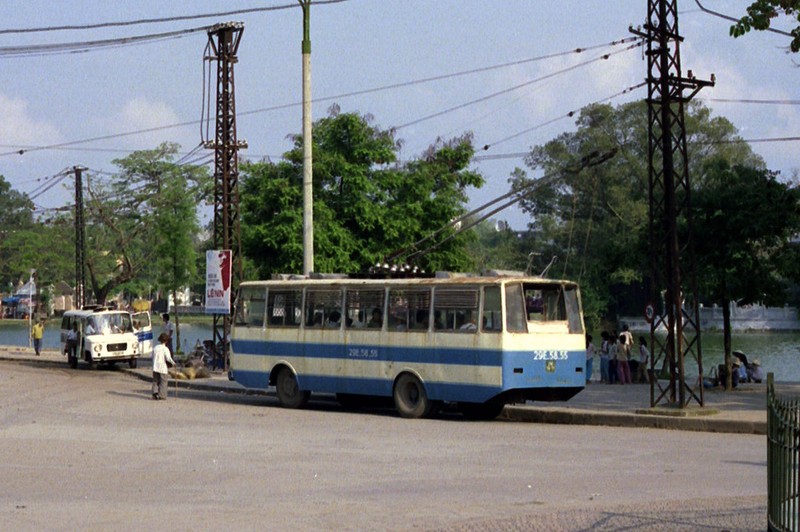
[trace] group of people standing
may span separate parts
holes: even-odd
[[[601,383],[609,384],[630,384],[634,382],[644,383],[649,382],[647,372],[650,355],[646,341],[643,336],[639,336],[638,357],[633,353],[634,347],[633,335],[629,330],[627,325],[623,325],[622,332],[618,334],[605,331],[601,333],[601,343],[599,349],[594,345],[592,336],[587,334],[586,340],[586,382],[590,383],[593,372],[593,363],[595,356],[599,354]]]

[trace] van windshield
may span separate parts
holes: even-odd
[[[100,334],[104,335],[111,334],[116,334],[132,332],[132,322],[129,314],[125,313],[115,313],[113,314],[108,314],[92,316],[87,321],[86,334]]]

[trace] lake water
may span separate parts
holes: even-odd
[[[0,345],[13,346],[22,346],[27,347],[29,343],[29,338],[27,322],[20,320],[0,320]],[[184,352],[191,351],[198,340],[202,343],[202,341],[212,339],[212,325],[209,319],[209,322],[193,323],[180,323],[180,337]],[[48,320],[45,326],[45,333],[43,339],[43,349],[60,349],[60,320]],[[153,331],[156,338],[161,331],[161,325],[159,321],[154,323]]]
[[[750,361],[758,357],[765,372],[774,372],[776,381],[800,382],[800,331],[796,332],[739,332],[733,334],[732,349],[744,352]],[[28,346],[29,339],[27,322],[19,320],[0,320],[0,345],[17,346]],[[723,361],[722,332],[703,332],[702,336],[703,366],[707,375],[709,370]],[[185,351],[191,350],[197,341],[212,339],[212,325],[209,321],[197,323],[182,323],[180,327],[181,341]],[[60,344],[59,320],[50,320],[46,325],[43,342],[44,348],[58,349]],[[692,376],[697,372],[687,360],[687,375]],[[160,331],[160,324],[156,324],[153,331],[156,336]],[[634,331],[634,337],[638,339],[641,333]],[[634,345],[634,354],[639,349]]]

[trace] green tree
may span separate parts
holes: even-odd
[[[648,186],[647,106],[642,102],[634,102],[614,108],[608,105],[592,105],[582,110],[576,122],[578,130],[563,134],[543,145],[534,147],[525,162],[536,178],[519,169],[511,175],[511,184],[525,196],[520,206],[533,217],[530,226],[531,250],[547,260],[556,255],[557,261],[550,270],[550,275],[571,278],[581,283],[587,321],[598,324],[603,317],[613,318],[620,314],[640,313],[645,295],[643,281],[650,268],[649,258],[648,225],[649,215]],[[723,118],[711,116],[708,109],[697,103],[687,107],[686,121],[692,186],[701,187],[705,178],[699,161],[716,155],[735,164],[746,164],[758,168],[764,168],[763,161],[752,153],[746,144],[733,142],[737,139],[735,126]]]
[[[740,166],[731,166],[726,160],[714,159],[707,162],[703,188],[695,192],[692,201],[695,243],[700,288],[705,300],[720,305],[723,311],[723,340],[728,372],[727,388],[731,388],[731,302],[781,304],[785,301],[785,279],[793,266],[786,258],[798,256],[789,240],[800,231],[800,188],[777,181],[775,173],[762,169]]]
[[[194,238],[199,231],[194,197],[186,194],[187,180],[185,176],[179,173],[170,172],[163,180],[161,189],[158,195],[152,202],[154,207],[153,224],[155,240],[155,263],[158,287],[173,295],[175,303],[176,350],[181,351],[180,334],[180,320],[177,304],[178,300],[177,295],[179,289],[191,285],[197,278],[197,255]]]
[[[752,29],[759,30],[768,30],[771,26],[773,20],[782,14],[800,22],[800,0],[756,0],[747,7],[747,15],[743,16],[737,23],[731,26],[730,33],[733,37],[739,37],[747,33]],[[790,33],[791,37],[790,48],[792,52],[800,52],[800,26],[792,29]]]
[[[88,201],[86,206],[87,230],[87,247],[86,262],[89,279],[96,301],[103,303],[111,292],[144,275],[149,275],[155,282],[155,271],[150,271],[156,242],[152,229],[155,212],[166,185],[172,179],[183,178],[185,185],[184,194],[197,204],[208,197],[212,183],[206,168],[179,164],[174,160],[179,146],[171,143],[165,143],[153,150],[136,151],[127,157],[113,161],[122,172],[107,179],[91,179],[87,176]]]
[[[464,213],[467,187],[483,185],[483,178],[468,168],[474,150],[469,135],[447,141],[439,140],[418,160],[403,164],[397,162],[398,143],[391,132],[372,125],[370,118],[352,113],[339,114],[335,112],[315,124],[313,143],[314,169],[314,206],[315,270],[321,272],[344,272],[363,271],[385,258],[389,252],[405,247],[432,233]],[[296,135],[294,148],[279,163],[265,162],[242,164],[241,197],[242,240],[245,255],[255,263],[261,277],[276,272],[302,272],[302,139]],[[472,261],[464,247],[470,236],[461,235],[441,244],[438,248],[419,258],[418,264],[425,269],[469,269]]]

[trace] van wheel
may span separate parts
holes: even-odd
[[[84,357],[89,366],[89,369],[92,370],[96,368],[96,362],[92,359],[91,355],[88,351]]]
[[[137,360],[139,359],[133,358],[128,361],[129,368],[134,369],[137,367]]]
[[[432,413],[433,407],[433,402],[428,399],[424,386],[420,380],[415,376],[408,373],[404,373],[398,377],[393,390],[393,396],[396,409],[401,417],[408,418],[422,418],[427,417]]]
[[[310,397],[310,392],[301,390],[299,388],[296,377],[292,371],[286,367],[280,369],[276,379],[276,387],[277,397],[282,407],[295,409],[300,408],[306,405]]]

